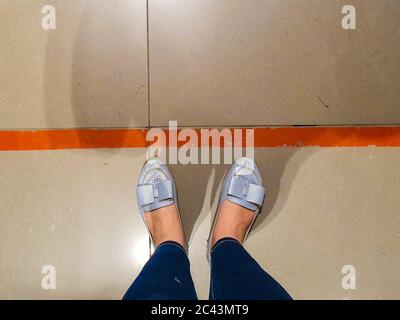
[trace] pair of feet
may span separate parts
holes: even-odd
[[[244,208],[226,199],[222,204],[219,211],[211,239],[211,248],[219,240],[226,237],[234,238],[235,239],[242,243],[248,229],[249,229],[254,217],[254,212]],[[145,219],[150,233],[151,233],[155,247],[166,241],[174,241],[180,244],[187,249],[187,244],[177,208],[174,202],[174,204],[154,210],[150,212],[145,212]]]
[[[223,183],[217,215],[213,225],[208,244],[211,249],[219,239],[228,237],[233,238],[242,243],[261,208],[265,193],[260,172],[252,159],[246,158],[241,158],[232,165],[226,175]],[[173,177],[167,166],[159,160],[154,159],[148,161],[144,166],[139,176],[137,191],[138,207],[150,234],[155,247],[166,241],[175,241],[187,249],[187,244],[178,208],[176,191]]]

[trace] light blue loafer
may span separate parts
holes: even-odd
[[[139,175],[136,191],[137,202],[140,214],[149,234],[153,248],[155,247],[152,235],[148,228],[144,213],[153,211],[160,208],[174,204],[176,205],[180,220],[181,218],[179,212],[176,189],[173,177],[167,166],[159,159],[149,159],[144,165]]]
[[[222,203],[227,200],[232,202],[254,212],[254,217],[250,226],[246,232],[244,240],[247,238],[262,207],[265,195],[265,188],[263,187],[261,173],[253,160],[249,158],[240,158],[233,164],[226,174],[223,183],[216,215],[215,215],[208,240],[207,241],[207,259],[210,261],[212,238],[215,226]]]

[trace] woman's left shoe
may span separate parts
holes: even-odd
[[[174,179],[166,164],[164,164],[160,159],[149,159],[144,165],[139,175],[136,191],[137,202],[140,214],[149,234],[153,248],[155,248],[153,236],[150,231],[145,216],[145,212],[151,212],[160,208],[172,205],[175,205],[177,210],[182,229],[183,231],[183,226],[179,211],[177,195]]]

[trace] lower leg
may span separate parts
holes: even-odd
[[[190,264],[187,255],[187,246],[179,214],[175,205],[169,205],[144,214],[149,231],[152,236],[156,249],[150,259],[143,268],[139,275],[128,290],[123,299],[132,300],[190,300],[197,299],[195,290],[190,271]]]
[[[262,268],[247,252],[237,240],[232,238],[223,238],[215,245],[211,253],[211,274],[210,299],[221,300],[287,300],[291,298],[284,288],[266,272]]]
[[[182,246],[187,250],[187,245],[182,225],[180,219],[179,213],[175,205],[171,205],[149,212],[145,212],[146,223],[148,227],[149,231],[152,236],[155,247],[162,243],[166,241],[174,241],[178,243]]]
[[[223,238],[228,237],[233,238],[237,240],[241,243],[244,241],[244,237],[252,222],[254,217],[254,212],[251,211],[243,207],[229,201],[225,200],[222,204],[217,219],[212,237],[212,248],[217,241]]]
[[[143,268],[139,275],[132,284],[124,296],[123,300],[193,300],[197,299],[196,293],[190,272],[190,265],[184,248],[179,244],[175,242],[164,242],[159,245],[150,259]]]
[[[266,272],[261,267],[247,252],[242,245],[245,235],[253,222],[254,212],[227,200],[222,203],[217,219],[212,237],[211,266],[211,274],[210,299],[221,299],[225,300],[236,299],[291,299],[288,293]]]

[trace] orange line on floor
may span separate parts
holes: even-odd
[[[364,147],[368,146],[387,147],[396,147],[400,146],[400,127],[292,127],[288,128],[255,128],[255,146],[260,147],[280,147],[284,146],[295,147],[303,147],[301,146],[311,147],[315,146],[322,147]]]
[[[400,147],[400,126],[394,127],[303,127],[255,128],[254,135],[254,141],[255,147],[363,147],[369,146],[386,147]],[[82,149],[107,148],[146,148],[150,143],[145,141],[148,130],[142,129],[66,129],[66,130],[0,131],[0,151],[41,150]],[[199,129],[195,130],[199,133]],[[178,145],[182,145],[181,141]]]
[[[32,150],[50,150],[73,149],[108,148],[142,148],[146,147],[146,130],[138,129],[107,129],[103,130],[77,129],[67,129],[65,130],[45,130],[23,131],[0,131],[0,150],[5,151]]]

